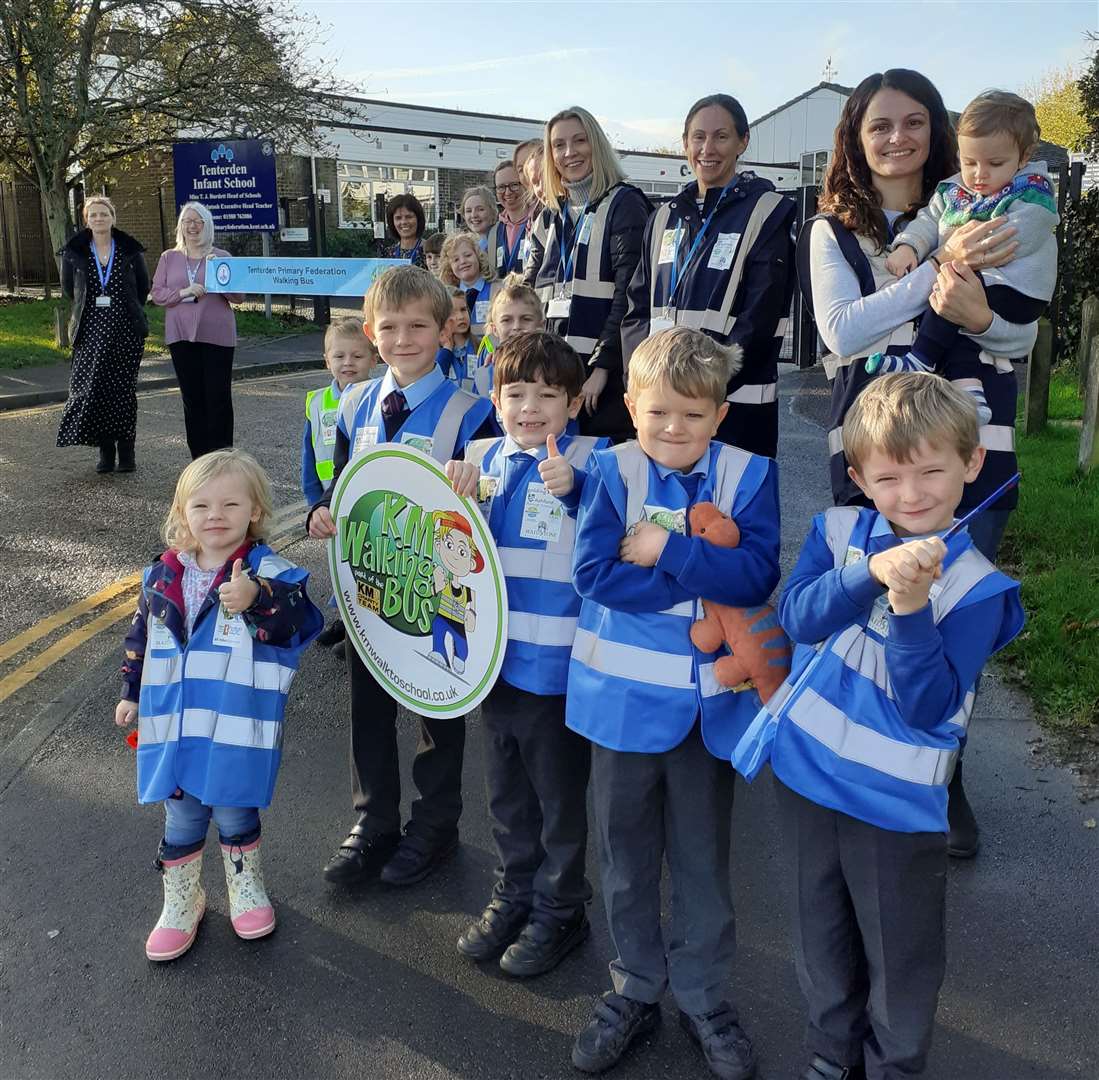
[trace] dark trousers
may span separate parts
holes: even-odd
[[[586,792],[590,768],[590,743],[565,726],[565,699],[563,695],[538,696],[499,680],[481,706],[485,732],[485,764],[487,797],[498,858],[494,895],[562,920],[575,915],[592,896],[585,874],[587,833]]]
[[[234,420],[231,393],[234,348],[201,342],[177,341],[168,346],[181,392],[188,448],[193,459],[211,451],[232,446]]]
[[[396,833],[401,830],[401,783],[396,729],[397,705],[367,670],[355,649],[348,644],[347,650],[351,689],[350,764],[354,807],[372,834]],[[418,796],[412,803],[408,831],[434,843],[455,830],[462,810],[461,785],[465,738],[465,718],[444,719],[420,717],[420,736],[411,772]]]
[[[922,1074],[931,1041],[939,991],[945,972],[945,925],[946,837],[944,833],[900,833],[882,829],[809,801],[776,780],[775,786],[795,895],[794,935],[799,980],[808,1005],[807,1048],[843,1066],[854,1066],[864,1061],[868,1080],[897,1080]]]
[[[615,958],[609,965],[614,989],[623,996],[649,1003],[658,1001],[669,984],[680,1008],[691,1014],[710,1012],[727,998],[726,985],[735,955],[735,923],[729,869],[734,773],[728,762],[715,758],[706,750],[697,724],[685,740],[672,750],[651,754],[614,751],[592,745],[592,790],[599,841],[602,886]],[[666,858],[671,882],[671,923],[666,946],[661,927],[661,873]]]
[[[747,404],[735,402],[731,404],[714,437],[717,441],[737,447],[751,453],[773,458],[777,456],[778,434],[778,402],[759,404]]]

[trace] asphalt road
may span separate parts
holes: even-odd
[[[409,890],[333,891],[318,871],[351,821],[346,760],[346,676],[339,661],[318,649],[308,656],[291,697],[283,768],[274,804],[264,816],[265,864],[280,924],[272,938],[248,944],[232,935],[216,846],[211,843],[204,871],[210,907],[194,949],[171,965],[148,964],[141,945],[159,910],[160,881],[151,867],[163,820],[159,808],[134,805],[132,754],[111,723],[123,621],[85,642],[0,704],[0,1078],[297,1078],[566,1078],[571,1041],[607,982],[608,940],[597,888],[591,941],[548,976],[526,984],[463,962],[453,943],[488,896],[493,860],[485,812],[479,721],[469,724],[461,849],[441,872]],[[1025,700],[992,673],[979,703],[965,772],[984,830],[984,848],[974,863],[951,867],[948,906],[948,965],[929,1077],[972,1080],[1050,1080],[1099,1076],[1099,1017],[1095,1001],[1099,830],[1084,827],[1095,810],[1079,804],[1069,774],[1032,752],[1038,735]],[[0,613],[0,646],[38,621],[140,569],[158,549],[157,530],[186,454],[178,396],[161,393],[141,398],[137,474],[97,478],[91,451],[54,449],[58,408],[0,416],[0,560],[5,588]],[[733,856],[740,946],[729,988],[760,1051],[764,1080],[796,1076],[801,1056],[802,1008],[788,943],[781,853],[769,780],[738,788]],[[810,514],[827,503],[819,388],[812,376],[783,374],[782,483],[786,566],[793,560]],[[237,443],[258,453],[271,472],[279,506],[296,503],[303,391],[318,380],[300,375],[236,384]],[[672,1080],[709,1074],[677,1025],[669,1003],[663,1029],[615,1072],[624,1078]],[[0,680],[94,616],[89,612],[44,637],[0,666]],[[321,547],[301,537],[286,553],[315,572],[314,596],[326,594]],[[405,717],[403,748],[411,751],[414,725]]]

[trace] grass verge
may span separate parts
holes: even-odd
[[[1076,469],[1082,407],[1073,372],[1055,372],[1051,388],[1051,416],[1057,419],[1036,437],[1017,434],[1017,451],[1022,475],[1019,506],[1010,519],[1002,557],[1007,570],[1020,577],[1028,621],[1025,630],[1004,654],[1031,693],[1043,722],[1054,729],[1079,729],[1099,724],[1099,471],[1085,478]]]
[[[13,300],[0,303],[0,369],[11,369],[56,363],[70,358],[70,350],[59,350],[54,341],[54,312],[62,305],[60,300]],[[275,314],[269,322],[260,311],[236,308],[237,333],[241,337],[260,337],[277,336],[317,329],[314,323],[299,316]],[[164,351],[164,309],[148,304],[146,309],[151,331],[145,345],[148,351]]]

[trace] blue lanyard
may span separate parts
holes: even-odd
[[[714,206],[706,218],[687,255],[682,267],[682,273],[685,273],[700,249],[711,222],[725,197],[727,193],[736,185],[737,178],[736,174],[722,190]],[[682,218],[677,222],[674,240],[674,249],[670,275],[670,282],[666,305],[670,307],[674,301],[681,274],[678,257],[681,236]]]
[[[512,266],[514,262],[516,253],[520,250],[526,229],[526,220],[521,225],[514,244],[509,253],[507,246],[507,231],[506,226],[502,221],[499,226],[504,230],[502,238],[505,257],[503,267],[505,273],[510,272]]]
[[[559,260],[558,269],[564,268],[562,282],[567,283],[571,278],[576,250],[590,202],[585,202],[585,205],[577,219],[572,245],[566,263],[565,256],[565,225],[568,219],[568,210],[567,206],[562,216],[561,231],[559,238]]]
[[[418,240],[414,248],[405,257],[404,252],[401,246],[400,240],[398,240],[394,254],[398,258],[406,258],[411,264],[415,259],[419,253],[422,245],[422,240]]]
[[[105,273],[102,267],[98,254],[93,245],[94,260],[100,284],[101,292],[105,293],[111,274],[115,253],[115,242],[112,237],[109,259]]]

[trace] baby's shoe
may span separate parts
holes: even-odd
[[[233,843],[220,845],[229,896],[231,921],[235,932],[243,939],[254,939],[268,935],[274,930],[276,923],[274,911],[265,889],[262,873],[260,853],[260,839],[242,846]]]
[[[163,876],[164,904],[158,921],[147,939],[145,948],[148,959],[154,961],[167,961],[177,958],[187,951],[194,942],[199,924],[205,912],[205,894],[201,881],[202,848],[190,854],[177,859],[165,860],[159,856],[156,864]]]

